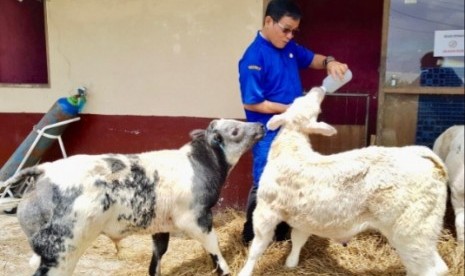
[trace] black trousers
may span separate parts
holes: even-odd
[[[254,238],[253,225],[253,213],[256,207],[256,195],[258,187],[253,185],[249,192],[246,213],[246,222],[244,223],[242,235],[242,239],[245,244],[247,244]],[[289,235],[290,226],[286,222],[282,222],[277,225],[275,230],[275,234],[274,239],[277,241],[281,241],[289,239]]]

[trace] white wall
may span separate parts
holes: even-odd
[[[83,85],[88,88],[88,102],[83,113],[115,115],[144,115],[243,118],[238,81],[237,63],[245,49],[252,40],[261,26],[263,7],[262,0],[60,0],[46,0],[49,72],[50,87],[0,86],[0,112],[46,112],[57,98],[74,94],[76,87]]]

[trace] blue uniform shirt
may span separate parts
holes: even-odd
[[[239,78],[241,94],[243,104],[257,104],[266,100],[286,104],[292,103],[295,98],[303,95],[303,90],[298,70],[309,67],[314,57],[313,52],[299,45],[292,40],[282,49],[277,48],[258,33],[255,39],[247,49],[239,63]],[[268,130],[265,136],[253,147],[253,175],[254,185],[258,185],[259,180],[264,168],[271,143],[278,132]],[[260,122],[265,125],[274,114],[266,114],[245,110],[247,121],[254,122]]]

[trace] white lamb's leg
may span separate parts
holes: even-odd
[[[425,229],[428,231],[419,231],[415,233],[410,233],[407,231],[400,233],[395,231],[392,235],[384,233],[388,239],[390,243],[396,250],[407,271],[407,276],[443,276],[447,275],[448,269],[447,265],[442,259],[437,251],[436,242],[437,238],[435,236],[434,230]],[[420,223],[412,225],[417,225],[420,230],[425,227]]]
[[[412,204],[406,208],[402,209],[402,213],[398,215],[395,221],[391,221],[378,229],[386,236],[391,245],[395,248],[401,260],[404,265],[408,276],[446,276],[448,270],[447,266],[440,256],[437,250],[437,242],[441,233],[445,204],[446,194],[444,189],[433,204],[425,197],[421,198],[424,200],[416,204]]]
[[[463,246],[464,244],[464,235],[465,237],[464,228],[464,223],[465,225],[464,216],[465,216],[464,212],[463,201],[462,202],[462,207],[460,208],[456,208],[455,211],[454,209],[456,218],[455,219],[455,223],[457,235],[457,240],[458,244]]]
[[[308,239],[310,235],[310,234],[303,232],[298,229],[294,228],[292,228],[291,236],[292,244],[292,248],[290,253],[287,258],[286,262],[286,266],[290,268],[294,268],[298,265],[300,253],[302,248]]]
[[[416,247],[415,249],[400,248],[396,247],[398,251],[400,257],[407,271],[407,276],[446,276],[448,272],[448,267],[439,255],[435,249],[420,248]]]
[[[238,275],[239,276],[251,276],[255,265],[258,260],[272,240],[274,232],[274,228],[267,232],[262,232],[262,235],[260,235],[256,232],[253,240],[249,250],[248,258],[246,263]]]
[[[457,240],[459,245],[464,245],[464,228],[465,224],[464,219],[464,169],[462,168],[460,172],[452,183],[450,183],[451,193],[451,202],[454,210],[455,216],[455,223],[457,236]]]
[[[448,274],[448,268],[446,264],[440,256],[436,250],[434,253],[434,254],[435,274],[432,275],[435,275],[444,276]]]
[[[247,261],[242,269],[237,276],[251,276],[256,263],[272,240],[273,239],[274,231],[277,225],[280,221],[269,209],[268,207],[263,206],[258,203],[257,207],[254,212],[253,217],[253,221],[254,231],[255,235],[250,247]]]

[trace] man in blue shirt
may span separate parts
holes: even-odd
[[[317,54],[293,41],[294,34],[298,29],[301,17],[301,12],[298,6],[290,0],[271,0],[267,7],[262,29],[258,33],[255,39],[248,47],[239,63],[239,77],[242,101],[245,111],[247,121],[266,123],[273,115],[284,112],[295,98],[303,95],[303,89],[298,71],[305,68],[326,69],[328,73],[341,80],[348,69],[346,64],[336,61],[334,57]],[[253,239],[252,215],[256,205],[256,193],[261,175],[266,164],[268,152],[272,142],[278,131],[268,131],[265,136],[253,147],[253,184],[249,194],[246,220],[243,231],[243,240],[246,244]],[[288,231],[288,225],[282,222],[277,228],[275,235],[276,240],[283,240]]]

